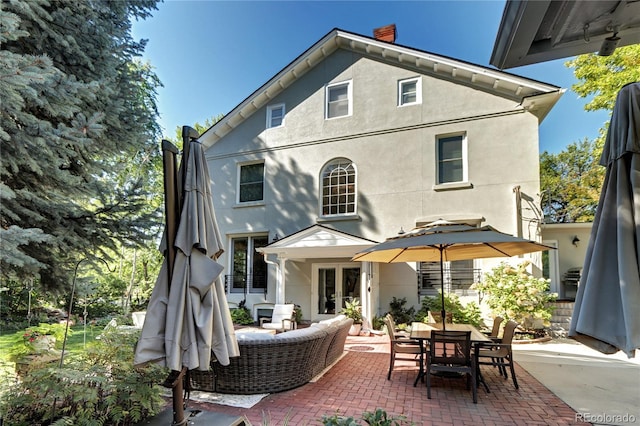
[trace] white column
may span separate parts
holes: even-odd
[[[286,263],[287,259],[278,257],[278,269],[276,287],[276,304],[282,304],[286,303],[285,298],[285,271]]]
[[[373,315],[371,285],[371,262],[363,262],[361,270],[361,289],[360,293],[361,295],[361,299],[362,315],[367,321],[365,325],[366,327],[370,328],[372,324]]]

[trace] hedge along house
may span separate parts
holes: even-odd
[[[361,298],[365,318],[386,313],[393,297],[406,298],[409,306],[418,306],[422,295],[436,295],[440,284],[437,266],[428,263],[384,264],[350,262],[354,253],[407,229],[439,219],[491,225],[503,232],[540,241],[538,126],[565,91],[559,87],[500,71],[397,44],[395,25],[376,29],[372,38],[338,29],[332,30],[243,101],[199,138],[205,144],[220,230],[229,246],[220,261],[227,266],[226,286],[230,303],[245,302],[255,315],[262,304],[292,302],[300,305],[305,320],[318,320],[339,312],[346,298]],[[478,300],[469,286],[502,258],[448,263],[445,279],[448,290]],[[529,256],[537,267],[541,266],[540,253]]]

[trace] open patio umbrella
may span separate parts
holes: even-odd
[[[614,353],[621,350],[631,357],[635,356],[635,349],[640,348],[640,82],[625,85],[618,93],[600,163],[607,167],[603,186],[596,212],[577,293],[569,332],[569,336],[603,353]]]
[[[196,131],[186,126],[183,130],[184,150],[179,172],[175,174],[175,157],[177,150],[168,141],[163,141],[163,151],[165,167],[165,188],[166,226],[163,242],[165,258],[149,302],[141,336],[136,348],[134,365],[157,362],[173,371],[164,385],[173,388],[174,406],[174,424],[186,424],[183,409],[182,384],[184,374],[191,370],[209,371],[212,355],[223,365],[229,365],[229,357],[240,356],[222,282],[219,278],[223,268],[215,259],[222,253],[222,243],[214,214],[209,175],[203,148],[197,139]]]
[[[479,258],[508,257],[533,252],[551,249],[547,246],[500,232],[490,226],[477,227],[440,220],[424,226],[415,228],[407,233],[394,237],[358,253],[351,259],[355,261],[366,261],[387,263],[408,262],[440,262],[440,266],[442,315],[443,327],[445,327],[444,266],[445,261],[465,260]]]

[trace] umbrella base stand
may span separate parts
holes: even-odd
[[[185,416],[187,420],[187,425],[228,426],[240,426],[247,425],[244,416],[236,416],[220,413],[191,409],[187,409],[185,412]],[[173,424],[173,408],[168,408],[152,418],[142,421],[135,426],[168,426]]]

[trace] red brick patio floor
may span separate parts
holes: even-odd
[[[349,337],[345,346],[346,355],[317,381],[292,390],[271,394],[249,409],[189,401],[189,408],[246,417],[254,425],[285,425],[284,419],[288,419],[288,425],[321,425],[322,416],[338,413],[360,419],[363,412],[382,408],[390,415],[403,415],[416,425],[562,425],[589,424],[577,420],[575,411],[517,364],[516,373],[520,389],[515,389],[510,377],[507,381],[500,377],[496,369],[489,366],[482,366],[482,373],[491,391],[487,394],[481,386],[478,390],[478,403],[473,405],[471,391],[466,389],[466,380],[432,378],[432,399],[427,399],[425,383],[412,387],[418,370],[416,364],[411,362],[397,362],[390,381],[386,379],[389,362],[389,341],[387,336],[358,337]]]

